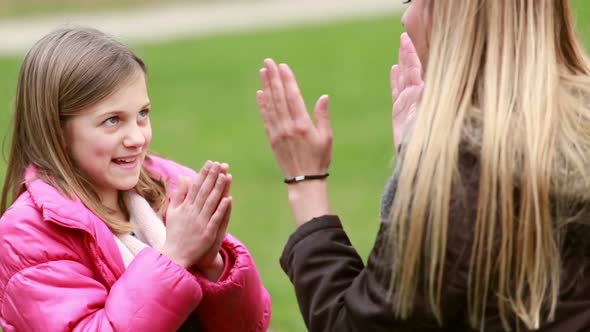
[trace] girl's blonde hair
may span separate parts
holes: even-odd
[[[542,322],[553,318],[558,300],[560,280],[560,255],[563,227],[571,211],[558,211],[560,206],[577,202],[590,188],[590,114],[588,99],[590,95],[589,62],[575,33],[568,0],[470,0],[466,1],[429,1],[428,8],[431,22],[429,59],[425,75],[426,84],[412,136],[402,155],[398,186],[390,216],[389,247],[392,251],[393,267],[390,286],[394,309],[403,319],[410,315],[418,286],[423,288],[435,315],[442,324],[441,301],[445,263],[448,252],[447,243],[451,221],[449,217],[452,200],[461,181],[458,160],[465,142],[475,143],[479,166],[477,200],[473,203],[478,212],[472,228],[453,230],[467,232],[472,241],[468,285],[468,309],[471,326],[483,330],[487,302],[495,298],[505,329],[522,324],[531,329],[539,328]],[[475,139],[466,133],[479,132]]]
[[[10,202],[15,200],[25,190],[24,175],[27,166],[32,165],[36,167],[38,177],[57,188],[65,195],[76,196],[105,222],[114,233],[122,233],[131,230],[127,221],[115,219],[107,208],[103,206],[90,181],[75,164],[68,152],[64,131],[65,123],[82,110],[92,106],[110,96],[118,88],[136,76],[138,72],[146,73],[146,65],[125,45],[97,30],[86,28],[61,28],[40,39],[26,55],[21,67],[17,88],[11,147],[6,176],[0,203],[0,215],[6,211]],[[139,180],[135,190],[149,201],[155,209],[160,211],[165,208],[166,192],[164,184],[158,179],[152,178],[144,168],[141,172]],[[126,211],[121,201],[120,206]]]

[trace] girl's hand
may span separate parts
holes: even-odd
[[[265,59],[265,66],[260,72],[264,91],[257,91],[257,100],[267,136],[279,166],[286,179],[301,175],[323,174],[327,172],[331,161],[332,153],[332,132],[328,110],[328,97],[324,95],[317,101],[314,112],[316,121],[315,125],[309,117],[306,106],[293,73],[287,64],[278,65],[271,59]]]
[[[226,234],[228,225],[230,220],[233,200],[229,193],[232,180],[232,175],[227,172],[227,167],[222,166],[228,164],[222,164],[221,172],[226,175],[226,186],[222,195],[223,198],[229,199],[229,205],[224,215],[220,225],[215,239],[212,245],[196,264],[197,268],[209,279],[215,281],[219,279],[224,267],[224,262],[220,253],[222,243]]]
[[[162,249],[162,253],[178,264],[187,268],[191,267],[200,261],[217,240],[220,229],[224,229],[224,218],[231,205],[231,197],[223,197],[228,180],[228,176],[221,173],[221,164],[207,162],[201,171],[197,180],[191,183],[188,179],[181,178],[175,190],[172,195],[166,218],[166,227],[167,233],[165,242]]]
[[[392,119],[394,145],[399,152],[402,140],[414,118],[417,107],[422,95],[424,84],[422,77],[422,66],[413,44],[407,33],[402,33],[399,52],[399,64],[392,67],[391,72],[391,84],[393,104]]]

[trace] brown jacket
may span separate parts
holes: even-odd
[[[449,234],[442,299],[444,327],[438,325],[430,309],[427,299],[419,287],[412,316],[403,321],[396,317],[387,301],[390,257],[383,257],[380,250],[388,223],[382,222],[374,247],[365,266],[349,240],[337,216],[323,216],[310,221],[300,227],[291,235],[280,259],[281,266],[294,285],[298,303],[308,330],[313,332],[322,331],[346,332],[351,331],[471,331],[467,318],[467,284],[472,236],[472,223],[475,218],[476,209],[471,202],[477,202],[477,177],[479,173],[478,160],[464,153],[459,163],[465,195],[454,195],[449,225]],[[580,218],[579,222],[571,224],[568,228],[562,252],[562,282],[555,320],[541,325],[540,331],[563,332],[590,331],[590,272],[587,268],[590,264],[590,253],[585,242],[590,242],[590,227],[584,224],[589,218]],[[490,296],[484,331],[503,331],[496,304],[496,299]],[[382,215],[387,215],[391,198],[395,192],[395,178],[386,190]],[[521,331],[527,330],[520,326]]]

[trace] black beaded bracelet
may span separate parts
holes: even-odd
[[[297,176],[293,178],[289,179],[285,179],[284,182],[288,184],[298,182],[309,180],[323,179],[328,177],[329,175],[329,173],[324,173],[326,174],[314,175],[305,175]]]

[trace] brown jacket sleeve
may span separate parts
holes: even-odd
[[[379,248],[383,240],[384,224],[381,225],[375,246],[371,253],[366,267],[350,242],[337,216],[324,216],[310,221],[300,227],[290,238],[280,259],[281,266],[288,275],[294,286],[300,309],[308,330],[313,332],[322,331],[390,331],[456,331],[457,327],[452,321],[462,321],[464,307],[457,302],[452,305],[443,304],[445,320],[445,330],[439,327],[431,311],[426,298],[418,291],[413,314],[406,320],[399,320],[394,313],[391,305],[387,300],[387,278],[381,278],[383,270],[388,277],[386,266],[391,264],[389,259],[382,259]],[[464,291],[448,283],[445,289],[444,302],[450,302],[464,298]]]

